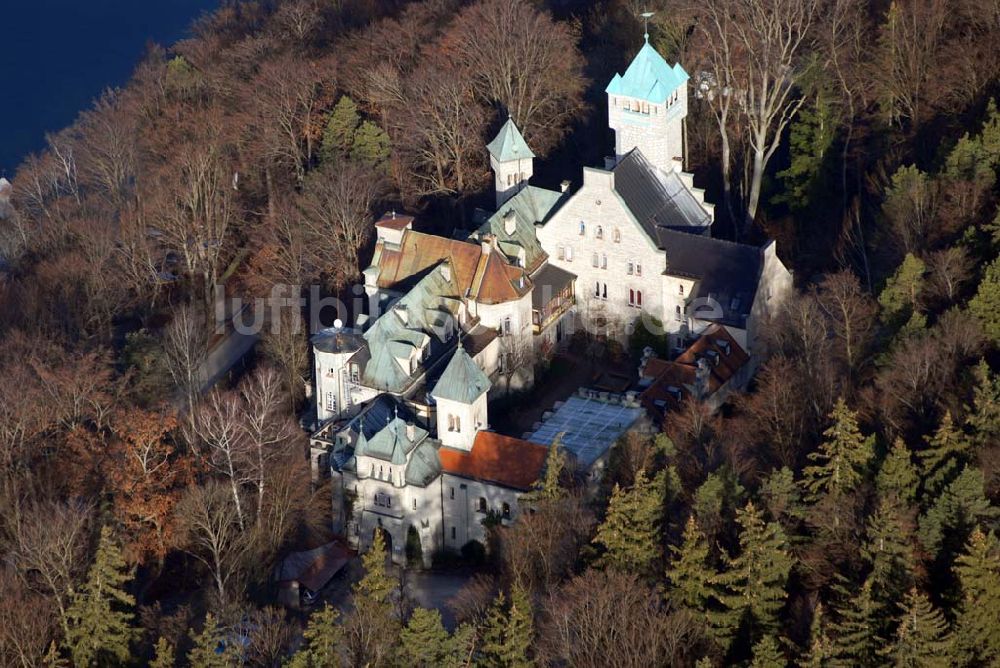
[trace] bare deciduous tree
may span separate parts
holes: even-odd
[[[184,402],[190,425],[194,424],[195,408],[202,384],[202,368],[207,356],[207,338],[203,320],[193,306],[183,306],[174,310],[172,319],[164,331],[163,346],[168,370],[176,388]]]

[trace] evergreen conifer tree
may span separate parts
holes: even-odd
[[[815,501],[824,496],[831,495],[838,497],[854,489],[861,481],[864,468],[872,457],[874,445],[874,436],[864,437],[858,427],[856,413],[848,408],[842,397],[837,402],[830,416],[833,423],[824,433],[825,439],[817,451],[809,454],[808,458],[813,464],[804,468],[802,482],[809,500]]]
[[[976,385],[974,389],[973,406],[967,418],[967,424],[972,432],[972,437],[977,448],[982,448],[1000,441],[1000,375],[993,373],[985,360],[981,360],[975,369]]]
[[[341,97],[331,113],[323,134],[321,148],[321,157],[325,160],[333,159],[338,155],[349,152],[354,142],[354,135],[361,122],[357,106],[351,98],[345,95]]]
[[[153,660],[149,665],[149,668],[174,668],[176,659],[174,646],[165,638],[161,636],[157,641]]]
[[[562,484],[562,476],[566,466],[567,458],[565,452],[560,443],[561,433],[553,440],[546,458],[545,470],[543,478],[537,482],[531,498],[545,501],[550,500],[557,500],[566,496],[566,490]]]
[[[787,541],[783,531],[777,523],[764,521],[760,513],[751,501],[737,515],[737,522],[741,529],[739,538],[740,552],[736,557],[726,557],[727,569],[713,579],[718,586],[717,597],[725,610],[709,614],[715,637],[722,642],[734,635],[743,624],[748,624],[752,637],[760,637],[756,632],[767,633],[776,629],[778,614],[786,599],[785,587],[792,564],[792,559],[787,550]]]
[[[956,623],[956,648],[958,657],[963,665],[1000,665],[1000,632],[997,627],[1000,622],[1000,542],[992,532],[984,533],[977,526],[967,542],[965,552],[956,559],[955,569],[961,586],[962,598],[958,608]]]
[[[529,656],[529,650],[534,637],[533,614],[527,590],[516,584],[512,590],[510,606],[506,605],[503,593],[499,594],[490,611],[484,629],[479,664],[485,668],[525,668],[534,665]]]
[[[771,520],[778,522],[791,535],[800,525],[805,516],[805,509],[802,503],[800,490],[794,479],[792,471],[786,467],[774,471],[763,481],[760,491],[761,498]]]
[[[816,605],[811,624],[808,650],[798,663],[803,668],[825,668],[832,664],[834,647],[827,634],[823,605],[819,601]]]
[[[938,556],[944,546],[946,532],[949,532],[951,550],[956,551],[965,541],[975,525],[985,520],[996,518],[1000,511],[991,505],[985,495],[983,474],[978,468],[966,466],[946,488],[919,520],[918,536],[925,549],[934,557]]]
[[[634,485],[625,491],[616,484],[612,492],[604,521],[598,528],[593,542],[604,547],[605,551],[600,560],[601,565],[625,572],[651,575],[660,559],[660,523],[662,519],[665,489],[665,476],[662,472],[651,479],[643,470],[636,475]]]
[[[777,640],[774,635],[768,634],[762,637],[752,648],[752,655],[751,668],[785,668],[787,665],[787,661],[782,653]]]
[[[207,613],[201,633],[196,634],[191,630],[193,645],[187,656],[189,665],[193,668],[229,668],[236,663],[231,647],[223,642],[223,634],[213,614]]]
[[[110,527],[104,526],[102,530],[96,554],[85,582],[74,594],[66,615],[71,622],[67,639],[75,667],[82,668],[93,665],[106,665],[114,662],[123,663],[130,657],[130,645],[137,635],[132,623],[135,600],[124,588],[131,579],[130,570],[112,536]]]
[[[915,561],[910,540],[910,530],[902,519],[903,507],[896,502],[888,499],[882,499],[876,511],[869,519],[867,530],[867,539],[862,548],[862,554],[872,567],[869,579],[875,599],[884,602],[896,601],[912,584]]]
[[[891,657],[895,666],[921,668],[947,668],[953,665],[952,637],[943,614],[933,606],[927,596],[913,589],[907,594],[902,605],[903,610],[896,635],[895,641],[891,648]]]
[[[371,167],[382,167],[388,159],[390,152],[390,141],[388,135],[377,125],[369,121],[363,121],[354,134],[352,147],[350,152],[352,158]]]
[[[701,531],[693,514],[687,520],[680,547],[670,545],[670,550],[674,557],[667,571],[667,577],[671,584],[670,599],[680,605],[693,611],[704,612],[706,603],[713,593],[711,584],[715,574],[708,563],[709,548],[704,535]]]
[[[897,437],[883,462],[876,477],[876,489],[880,497],[884,499],[893,499],[904,504],[910,504],[915,500],[919,479],[917,470],[913,463],[911,452],[902,439]]]
[[[920,461],[925,492],[932,495],[939,493],[956,475],[968,449],[967,437],[954,425],[950,412],[945,412],[940,425],[933,435],[926,439],[927,447],[917,453]]]
[[[353,586],[354,611],[345,627],[345,642],[348,652],[348,662],[353,665],[383,666],[391,662],[393,650],[397,647],[401,624],[395,612],[391,596],[397,585],[385,568],[386,546],[382,530],[376,530],[371,548],[361,557],[365,575]]]
[[[342,629],[338,622],[340,614],[338,610],[327,604],[310,614],[306,627],[303,633],[303,644],[293,657],[289,668],[335,668],[341,664],[339,650],[342,640]]]
[[[968,309],[971,314],[979,320],[987,337],[994,343],[1000,342],[1000,258],[996,258],[986,267],[978,287],[976,295],[969,301]]]
[[[400,635],[400,646],[398,654],[398,661],[400,665],[424,668],[435,668],[446,664],[451,654],[451,638],[443,626],[440,613],[436,610],[416,608]]]
[[[887,280],[886,284],[878,298],[882,311],[881,315],[884,322],[895,328],[899,328],[909,320],[913,314],[918,312],[919,297],[925,283],[926,266],[924,262],[911,253],[907,253],[901,264],[893,275]],[[900,171],[916,168],[903,167]]]
[[[858,592],[849,591],[844,585],[843,576],[837,576],[842,580],[834,585],[833,589],[838,595],[838,603],[834,608],[834,621],[830,624],[831,650],[831,665],[844,668],[867,668],[882,664],[879,653],[885,642],[879,635],[878,629],[883,626],[882,609],[873,599],[871,579],[866,580]]]

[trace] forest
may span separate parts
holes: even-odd
[[[1000,1],[981,0],[226,0],[176,45],[151,47],[126,86],[106,92],[16,169],[9,210],[0,212],[0,664],[14,666],[728,666],[1000,666]],[[687,161],[718,211],[713,236],[755,243],[773,237],[796,282],[796,293],[767,331],[769,356],[750,388],[715,414],[694,400],[668,416],[655,438],[630,434],[617,444],[597,498],[587,495],[570,459],[554,447],[526,514],[510,527],[494,527],[477,574],[448,605],[456,624],[414,604],[377,547],[366,554],[348,606],[292,613],[274,605],[270,574],[283,554],[325,541],[329,533],[330,491],[310,483],[307,434],[298,425],[312,371],[303,310],[288,305],[247,363],[206,393],[197,373],[217,332],[212,319],[217,285],[229,295],[266,296],[277,286],[347,296],[371,254],[375,218],[388,209],[418,213],[426,227],[447,234],[493,198],[486,143],[510,114],[538,156],[536,179],[553,185],[610,152],[604,86],[642,44],[644,29],[655,48],[690,74]]]

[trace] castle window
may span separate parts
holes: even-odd
[[[643,101],[642,104],[641,108],[641,112],[644,114],[648,114],[650,113],[649,109],[649,105],[648,102]]]
[[[601,286],[600,282],[596,282],[595,287],[595,297],[600,297],[601,293]]]
[[[629,275],[633,275],[634,271],[634,264],[632,260],[629,260],[627,264],[627,274]]]
[[[573,250],[572,246],[567,246],[565,250],[566,250],[565,255],[565,260],[569,262],[573,261]]]
[[[480,497],[478,501],[478,512],[486,514],[487,510],[487,502],[484,497]]]
[[[682,311],[680,306],[678,305],[679,306],[675,306],[675,319],[679,321],[682,320]]]
[[[586,232],[586,226],[585,224],[582,220],[579,224],[579,235],[581,236],[585,236]]]
[[[507,336],[511,334],[511,318],[508,316],[506,316],[503,321],[501,332],[501,335]]]
[[[326,407],[328,411],[333,412],[337,412],[337,403],[335,394],[332,392],[327,392],[326,397]]]
[[[679,284],[678,289],[679,287],[679,295],[684,297],[685,289],[683,284]]]
[[[453,500],[454,500],[455,496],[455,492],[454,487],[450,487],[450,499]]]
[[[561,244],[557,249],[557,256],[559,260],[564,260],[565,258],[565,250],[564,248]]]
[[[631,307],[635,305],[635,293],[634,289],[629,289],[629,294],[628,303]]]
[[[607,256],[606,254],[602,254],[601,263],[601,268],[603,269],[607,269],[608,265],[608,261]]]
[[[598,253],[594,252],[592,256],[592,266],[596,269],[599,265],[599,257]]]
[[[642,272],[641,261],[636,260],[635,271],[635,275],[640,276],[642,275]]]
[[[459,416],[455,416],[454,420],[455,426],[455,431],[457,432],[461,432],[461,425],[460,418]]]
[[[417,501],[415,497],[412,501],[412,505],[414,511],[415,510],[417,509]]]
[[[608,295],[607,294],[607,285],[605,282],[603,285],[603,293],[602,298],[606,300]]]
[[[636,303],[638,307],[642,307],[642,295],[641,290],[638,290],[636,296]]]
[[[596,228],[595,233],[595,237],[598,239],[603,239],[603,230],[602,226],[598,225]]]
[[[613,239],[614,243],[620,243],[621,241],[621,233],[619,228],[615,228],[613,231]]]
[[[504,502],[502,505],[502,515],[503,519],[510,519],[511,515],[511,509],[509,503]]]

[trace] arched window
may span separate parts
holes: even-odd
[[[450,414],[448,416],[448,431],[451,432],[455,431],[455,416]]]
[[[592,266],[596,269],[599,265],[599,256],[596,252],[592,254]]]
[[[619,228],[615,228],[613,231],[613,239],[614,243],[620,243],[621,239],[621,233]]]
[[[608,265],[608,259],[606,254],[602,254],[601,261],[601,268],[603,269],[607,269]]]
[[[635,273],[637,276],[641,276],[642,272],[641,261],[637,259],[635,267]]]
[[[599,281],[595,285],[595,295],[596,297],[600,297],[601,293],[601,285]]]
[[[559,260],[561,260],[565,259],[565,250],[563,246],[559,245],[557,249],[557,256]]]
[[[634,289],[630,289],[629,292],[629,300],[628,302],[630,306],[635,304],[635,293]]]
[[[627,274],[631,276],[634,272],[634,262],[630,259],[627,264]]]
[[[569,262],[573,261],[573,250],[572,246],[567,246],[565,250],[565,260]]]
[[[605,282],[603,285],[603,295],[602,295],[604,299],[607,299],[607,285]]]
[[[603,239],[603,230],[602,226],[598,225],[596,228],[595,233],[595,237],[598,239]]]
[[[681,320],[682,318],[682,313],[681,308],[679,305],[675,306],[675,316],[676,320]]]
[[[641,290],[638,290],[636,296],[636,300],[637,306],[641,307],[642,305],[642,295]]]
[[[679,284],[679,295],[684,297],[685,289],[683,284]]]
[[[502,517],[505,519],[510,519],[511,515],[511,511],[509,503],[505,502],[502,505]]]
[[[461,427],[460,416],[455,416],[455,431],[457,432],[461,432]]]
[[[478,512],[483,513],[487,513],[487,502],[484,497],[480,497],[478,501]]]
[[[586,226],[585,224],[582,220],[579,224],[579,235],[581,236],[585,236],[586,232]]]

